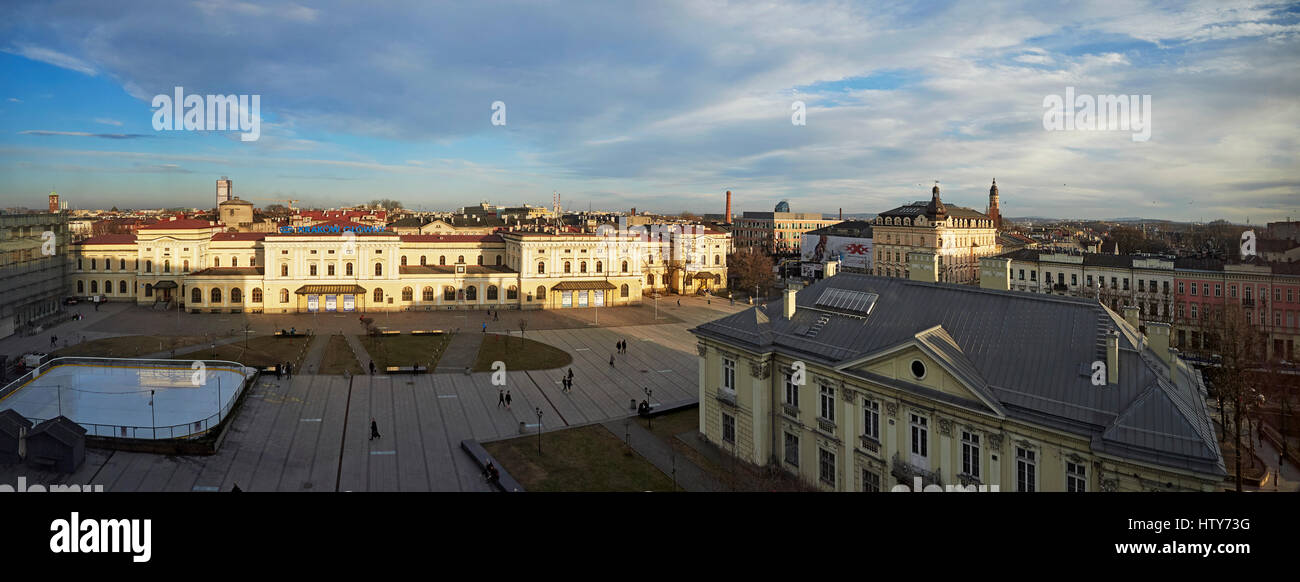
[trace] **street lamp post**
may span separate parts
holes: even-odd
[[[539,456],[542,455],[542,442],[541,438],[542,430],[542,420],[543,412],[540,408],[536,408],[535,413],[538,419],[538,450]]]
[[[648,428],[652,429],[652,416],[650,416],[650,401],[652,397],[652,390],[648,387],[643,387],[643,390],[646,395],[647,399],[647,418]]]
[[[155,391],[151,389],[151,398],[150,402],[151,414],[151,430],[152,438],[156,440],[156,408]]]

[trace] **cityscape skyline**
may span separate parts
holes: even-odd
[[[1284,6],[1213,2],[1159,8],[1118,5],[977,7],[741,6],[680,5],[649,11],[574,6],[562,18],[535,8],[486,4],[444,15],[423,7],[403,15],[349,6],[250,5],[218,1],[179,6],[103,10],[76,2],[12,6],[0,36],[0,70],[9,81],[0,101],[0,206],[33,206],[52,189],[79,206],[206,207],[213,178],[230,175],[244,200],[299,198],[302,206],[335,207],[378,198],[398,199],[415,209],[448,209],[478,202],[548,204],[551,191],[560,191],[565,207],[721,213],[723,191],[735,192],[735,211],[766,211],[785,198],[797,212],[879,213],[902,202],[924,199],[936,179],[949,202],[982,210],[989,183],[997,177],[1006,215],[1090,219],[1131,216],[1260,224],[1300,215],[1294,128],[1300,120],[1295,53],[1300,13]],[[152,98],[178,87],[188,94],[261,95],[260,140],[246,142],[234,131],[154,131]],[[1043,100],[1076,91],[1083,95],[1151,96],[1146,142],[1127,131],[1047,131]],[[666,25],[699,20],[710,22],[707,35]],[[805,125],[791,124],[794,102],[806,103]],[[506,39],[480,33],[483,28],[516,31]],[[504,125],[492,124],[500,100]],[[935,43],[898,42],[922,35]]]

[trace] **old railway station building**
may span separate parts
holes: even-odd
[[[725,286],[727,233],[702,229],[686,234],[675,233],[673,241],[653,241],[626,234],[606,236],[587,233],[504,232],[492,234],[452,235],[349,231],[362,225],[343,222],[316,225],[324,230],[339,226],[339,232],[226,232],[223,224],[194,219],[176,219],[140,228],[137,234],[96,236],[74,246],[68,293],[204,313],[290,313],[324,311],[415,311],[457,309],[526,309],[616,306],[641,303],[643,292],[692,292]]]

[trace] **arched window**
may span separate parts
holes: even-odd
[[[402,293],[402,301],[413,301],[413,289],[409,286],[403,288]]]
[[[403,266],[407,266],[407,256],[403,255],[402,255],[400,259],[400,265]]]
[[[629,287],[626,283],[621,286],[620,295],[621,297],[625,298],[629,296]]]
[[[628,272],[628,262],[626,261],[622,261],[622,269],[621,269],[624,273]]]
[[[422,300],[426,302],[433,302],[435,299],[435,294],[434,289],[430,286],[425,286],[422,291]]]
[[[546,298],[546,288],[543,286],[538,286],[536,292],[536,300],[540,301],[544,301]]]
[[[77,293],[82,295],[85,291],[84,290],[84,281],[78,280],[77,283]]]
[[[420,258],[420,265],[424,267],[427,263],[427,257],[422,255]]]
[[[91,266],[90,270],[96,270],[96,259],[92,257],[91,262]]]
[[[647,275],[647,285],[652,286],[654,285],[655,275],[652,273]]]
[[[214,287],[210,293],[210,302],[215,304],[222,302],[222,293],[220,289]]]
[[[542,274],[546,273],[545,272],[545,263],[540,261],[539,261],[537,265],[537,273]]]
[[[347,276],[353,276],[353,264],[349,262],[350,263],[346,263],[345,270],[346,277]]]
[[[127,284],[125,280],[121,280],[119,283],[119,293],[122,294],[127,294]]]
[[[153,288],[152,284],[146,284],[145,287],[145,296],[148,297],[152,297],[153,295]]]
[[[465,288],[465,296],[466,300],[473,301],[477,301],[477,286],[471,285]]]
[[[487,289],[486,295],[486,299],[490,301],[498,300],[498,288],[494,285],[490,285]]]
[[[518,300],[518,289],[516,285],[512,285],[507,288],[507,300]]]
[[[282,263],[280,267],[280,273],[281,277],[287,277],[288,275],[288,264],[286,263]]]
[[[327,265],[327,275],[331,277],[335,276],[335,265],[331,263]]]
[[[384,294],[382,288],[375,288],[373,295],[375,304],[381,304],[384,298]]]
[[[213,262],[213,267],[220,267],[220,261],[219,257],[214,257]]]
[[[580,273],[586,273],[587,271],[587,263],[584,261],[580,261],[579,267]]]
[[[445,265],[445,256],[440,255],[439,260],[439,265],[441,266]]]
[[[232,257],[232,262],[231,266],[233,267],[237,267],[238,265],[238,257]]]
[[[567,274],[567,273],[571,273],[571,262],[569,261],[565,261],[564,263],[563,272]]]
[[[260,287],[255,287],[251,293],[251,301],[254,303],[263,303],[263,293]]]
[[[188,273],[189,271],[189,263],[188,259],[183,261],[182,269],[182,273]]]
[[[377,277],[382,276],[383,272],[382,263],[377,262],[374,266],[374,275]]]
[[[458,256],[457,263],[458,264],[463,264],[465,263],[464,256],[462,255],[460,256]]]
[[[98,282],[95,280],[91,280],[90,284],[91,294],[97,294],[98,292]]]
[[[603,265],[602,261],[596,261],[595,264],[595,272],[598,273],[602,273],[603,271]]]
[[[249,261],[249,265],[253,267],[255,267],[257,262],[255,255],[254,257],[250,257]]]
[[[108,294],[112,293],[113,286],[111,280],[105,280],[104,287],[104,293]]]
[[[126,269],[125,264],[125,259],[120,259],[119,270],[124,270]]]
[[[715,254],[714,261],[714,266],[719,265],[721,264],[720,260],[721,262],[720,254]]]
[[[78,258],[78,264],[77,269],[80,270],[84,270],[83,258]]]
[[[455,301],[457,293],[456,292],[456,288],[452,286],[444,286],[443,295],[443,301]]]
[[[191,304],[200,304],[202,301],[202,293],[200,288],[196,287],[191,290]]]
[[[280,294],[280,303],[289,303],[289,293],[288,289],[281,289]]]
[[[145,272],[147,273],[151,273],[152,271],[152,261],[150,260],[146,260],[145,263]]]
[[[239,287],[235,287],[231,289],[230,295],[230,299],[231,303],[238,303],[242,302],[242,292]]]
[[[502,265],[502,256],[500,255],[496,255],[495,259],[495,263],[498,267]]]

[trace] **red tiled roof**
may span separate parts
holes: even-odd
[[[214,227],[209,221],[194,219],[176,219],[178,220],[163,221],[140,227],[140,230],[163,230],[186,229],[205,229]]]
[[[136,240],[136,235],[132,234],[106,234],[92,237],[84,240],[79,243],[81,245],[96,245],[119,244],[134,244]]]
[[[235,233],[214,233],[211,239],[213,241],[234,241],[263,240],[268,233],[258,232],[239,232]]]
[[[499,236],[494,234],[488,235],[438,235],[401,235],[399,239],[403,242],[481,242],[485,243],[494,242],[501,242],[504,240]]]

